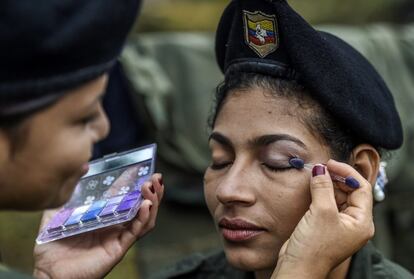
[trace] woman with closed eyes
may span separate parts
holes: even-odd
[[[223,244],[224,251],[204,258],[193,257],[162,278],[372,278],[414,278],[406,270],[382,257],[368,241],[375,234],[372,213],[374,200],[373,189],[378,177],[383,149],[397,149],[402,143],[401,123],[390,92],[374,68],[354,49],[333,35],[316,31],[294,12],[284,0],[265,1],[233,0],[227,7],[220,21],[216,37],[216,52],[218,64],[225,75],[225,80],[217,89],[215,109],[210,121],[211,133],[209,139],[212,163],[205,173],[204,191],[207,204]],[[256,38],[256,28],[259,24],[267,32],[263,38]]]

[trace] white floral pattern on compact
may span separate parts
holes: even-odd
[[[85,205],[92,204],[94,202],[95,198],[95,196],[87,196],[84,202]]]
[[[111,195],[109,191],[105,191],[102,196],[104,197],[102,198],[106,198],[106,199],[111,197]]]
[[[146,167],[140,167],[138,171],[138,176],[143,176],[148,174],[149,170],[149,166],[144,166]]]
[[[99,184],[98,180],[90,180],[87,185],[87,187],[86,185],[87,190],[95,190],[97,185]]]
[[[112,184],[114,182],[115,178],[114,176],[107,176],[102,183],[105,185],[109,185],[108,186]]]
[[[121,188],[118,192],[119,196],[120,195],[128,193],[129,189],[130,191],[130,187],[128,186],[125,186],[121,187]]]

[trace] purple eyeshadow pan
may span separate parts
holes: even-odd
[[[124,200],[119,206],[116,210],[116,212],[120,213],[121,212],[127,211],[134,207],[137,204],[138,200],[137,198],[134,199]]]
[[[133,191],[127,194],[123,200],[124,201],[136,199],[139,199],[137,198],[141,195],[141,191],[137,190],[136,190],[134,191]]]
[[[118,207],[119,203],[123,200],[124,196],[117,196],[110,199],[109,199],[104,209],[100,212],[99,217],[103,217],[108,215],[112,215],[117,207]]]
[[[63,224],[64,224],[75,209],[73,208],[68,208],[66,209],[62,209],[52,220],[49,224],[48,227],[48,232],[52,232],[56,230],[61,228]]]
[[[99,217],[103,217],[108,215],[112,215],[117,207],[119,205],[117,204],[111,204],[113,205],[109,205],[103,209],[101,213],[100,212]]]

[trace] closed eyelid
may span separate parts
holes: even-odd
[[[255,139],[251,141],[251,145],[256,146],[267,146],[280,142],[288,142],[289,144],[293,144],[298,146],[306,150],[308,150],[306,146],[302,141],[295,137],[285,134],[272,134],[268,135],[264,135]]]

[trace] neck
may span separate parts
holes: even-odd
[[[348,258],[340,264],[337,267],[330,271],[326,277],[328,279],[345,279],[349,269],[351,261],[351,258],[352,257]],[[271,269],[257,271],[253,274],[255,274],[255,279],[269,279],[274,271],[274,267]]]

